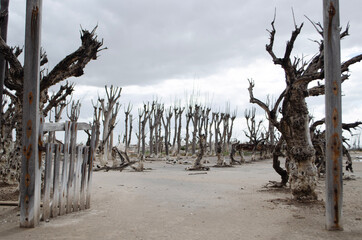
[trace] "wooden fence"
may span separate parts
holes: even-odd
[[[57,131],[64,131],[64,144],[47,142],[44,146],[40,146],[40,150],[45,151],[45,166],[43,174],[41,199],[42,203],[42,207],[40,216],[40,220],[47,221],[52,218],[69,213],[90,208],[90,203],[92,179],[92,169],[94,157],[95,135],[95,129],[85,123],[69,122],[63,123],[45,123],[40,126],[40,134],[48,132],[49,136],[53,135]],[[77,130],[92,130],[90,146],[77,145]]]

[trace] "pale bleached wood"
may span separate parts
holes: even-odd
[[[73,211],[78,211],[79,209],[80,190],[80,185],[82,170],[81,172],[82,161],[83,153],[82,155],[83,150],[83,146],[78,146],[77,149],[77,155],[75,159],[76,159],[75,166],[74,186],[74,196],[73,207]]]
[[[8,14],[9,0],[1,0],[1,12],[5,13],[7,15],[3,16],[2,20],[0,24],[0,33],[2,38],[6,43],[7,39],[8,19]],[[6,62],[4,57],[3,54],[0,54],[0,103],[4,102],[3,101],[3,89],[4,85],[5,73]],[[0,104],[0,119],[2,119],[3,108],[3,104]],[[2,121],[0,121],[0,130],[2,125]]]
[[[44,185],[44,192],[43,205],[43,209],[42,220],[44,221],[49,220],[50,216],[50,197],[52,181],[52,163],[53,151],[54,147],[53,144],[47,143],[45,146],[46,151],[45,160],[45,164]]]
[[[53,132],[54,131],[65,131],[65,123],[63,122],[56,122],[54,123],[46,123],[45,122],[43,131],[49,131]],[[78,125],[77,129],[78,131],[83,130],[91,130],[92,127],[91,126],[89,123],[77,123]]]
[[[95,157],[95,148],[96,132],[96,128],[95,124],[92,128],[92,134],[91,138],[89,154],[88,169],[88,174],[86,196],[86,208],[88,209],[90,208],[91,192],[92,180],[93,164]]]
[[[60,215],[64,215],[66,213],[67,195],[67,184],[68,180],[69,162],[69,154],[70,144],[71,126],[71,122],[66,122],[65,134],[64,139],[64,145],[63,149],[64,153],[63,163],[62,170],[62,176],[61,191],[60,204],[59,202],[60,208]]]
[[[22,123],[23,125],[22,158],[20,184],[20,227],[34,227],[39,224],[40,216],[40,196],[41,178],[38,150],[39,124],[39,94],[40,50],[41,36],[42,0],[27,0],[26,5],[25,49],[24,70],[23,112]]]
[[[323,0],[324,30],[324,60],[325,82],[325,108],[326,115],[325,119],[326,127],[326,228],[329,230],[343,230],[341,217],[342,213],[343,184],[342,177],[342,127],[341,90],[341,74],[340,41],[339,0]]]
[[[53,177],[54,175],[53,182],[53,191],[52,208],[52,212],[51,210],[52,216],[53,218],[58,216],[59,214],[59,208],[60,188],[59,183],[60,159],[60,154],[62,149],[61,145],[57,144],[54,144],[55,153],[54,158],[54,168]]]
[[[69,173],[67,187],[67,213],[69,213],[73,211],[74,190],[74,169],[76,154],[76,149],[77,129],[77,123],[73,121],[71,129],[70,149]]]
[[[82,161],[82,165],[81,170],[82,172],[81,177],[80,196],[80,210],[84,210],[85,208],[85,198],[86,200],[85,192],[87,176],[88,176],[87,167],[89,155],[89,147],[85,147]]]

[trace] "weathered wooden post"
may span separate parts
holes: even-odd
[[[25,51],[24,68],[24,80],[23,103],[23,115],[22,122],[23,126],[22,130],[23,136],[21,175],[20,186],[21,190],[20,195],[20,227],[34,227],[39,224],[40,212],[40,195],[41,181],[40,177],[41,157],[38,153],[38,149],[39,133],[39,88],[40,66],[41,13],[42,7],[42,0],[27,0],[26,7]]]
[[[342,200],[343,195],[342,182],[342,132],[341,128],[342,124],[341,93],[341,74],[340,51],[339,0],[323,0],[324,30],[324,60],[325,82],[325,111],[326,115],[325,119],[326,125],[326,226],[327,230],[343,230],[341,218],[342,212]]]
[[[1,0],[1,5],[0,9],[1,13],[0,26],[0,34],[2,39],[6,42],[7,40],[8,17],[8,14],[9,0]],[[0,56],[0,128],[1,130],[2,122],[2,116],[3,108],[2,104],[3,98],[3,89],[4,85],[5,73],[6,62],[4,57],[1,53]]]

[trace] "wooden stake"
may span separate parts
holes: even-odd
[[[0,9],[1,13],[7,14],[3,17],[0,27],[0,33],[2,38],[6,43],[7,39],[8,17],[8,12],[9,0],[1,0],[1,7]],[[3,108],[2,104],[3,100],[3,91],[4,85],[6,61],[5,60],[3,54],[0,54],[0,128],[1,130],[2,122],[2,116]]]
[[[27,0],[26,11],[25,44],[24,75],[23,108],[22,131],[23,137],[21,175],[20,184],[20,227],[34,227],[39,224],[40,212],[40,195],[41,181],[40,177],[41,157],[38,153],[38,141],[42,141],[39,138],[39,87],[40,65],[41,20],[42,0]]]
[[[342,130],[341,87],[340,39],[339,12],[339,0],[323,0],[324,30],[324,60],[325,82],[325,88],[326,140],[326,226],[327,230],[343,230],[341,217],[342,213],[342,199],[343,195],[342,172]]]

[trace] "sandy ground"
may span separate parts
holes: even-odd
[[[318,188],[320,201],[313,203],[296,203],[290,199],[291,195],[287,189],[279,190],[269,190],[262,187],[270,180],[279,181],[279,177],[272,168],[271,159],[229,168],[213,168],[205,174],[195,174],[184,170],[185,165],[171,165],[164,162],[147,162],[145,167],[153,169],[142,173],[127,171],[95,172],[93,176],[92,203],[91,209],[52,219],[48,222],[41,222],[39,227],[32,229],[19,228],[18,208],[0,206],[0,239],[159,239],[219,239],[266,239],[362,239],[362,162],[354,162],[355,173],[353,173],[354,180],[344,181],[343,231],[330,232],[325,230],[324,195],[324,180],[320,179]]]

